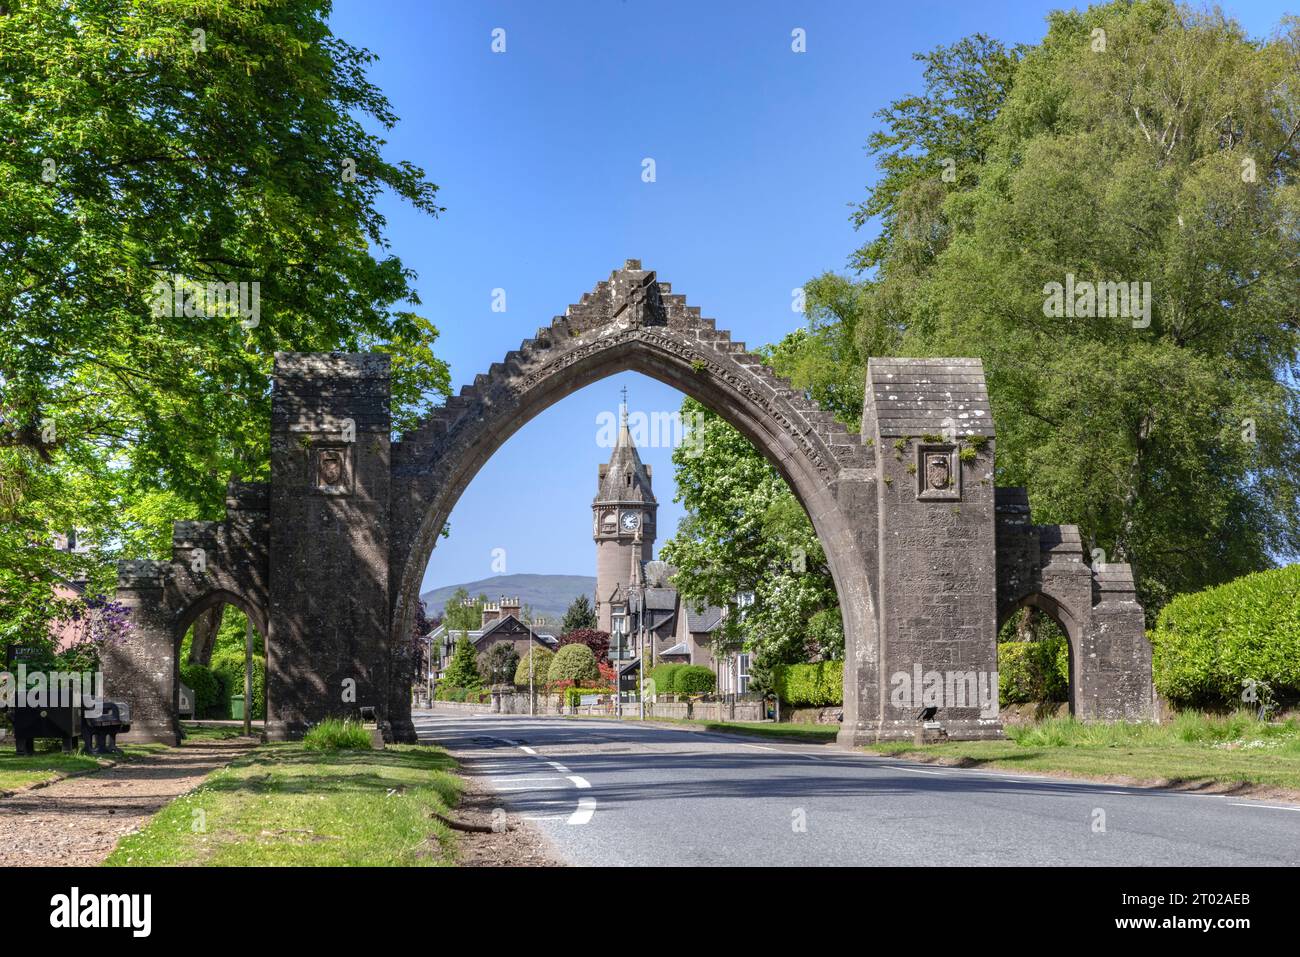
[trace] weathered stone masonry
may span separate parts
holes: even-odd
[[[743,433],[779,470],[807,511],[826,552],[841,604],[846,637],[844,744],[914,736],[921,688],[905,695],[901,676],[951,675],[996,677],[996,625],[1015,608],[1034,603],[1060,618],[1070,636],[1075,672],[1074,705],[1081,717],[1149,716],[1150,656],[1127,565],[1093,568],[1055,550],[1051,533],[1031,525],[1013,490],[993,489],[995,434],[980,362],[971,359],[871,360],[862,433],[849,432],[633,259],[409,432],[390,444],[388,357],[377,355],[277,354],[273,380],[271,487],[232,492],[225,523],[178,523],[172,563],[122,563],[119,592],[136,611],[137,634],[109,663],[115,691],[134,700],[140,737],[174,739],[176,650],[190,621],[212,603],[227,599],[247,609],[267,637],[269,729],[276,736],[294,737],[320,718],[377,706],[391,739],[411,739],[408,680],[391,659],[407,637],[424,567],[452,508],[480,467],[522,424],[577,389],[621,370],[640,371],[703,402]],[[935,716],[953,738],[999,735],[995,689],[993,712],[964,696],[943,704]],[[202,572],[191,571],[190,553],[200,540],[212,548]]]

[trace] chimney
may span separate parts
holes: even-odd
[[[508,598],[503,595],[500,599],[500,616],[513,615],[519,620],[521,617],[521,602],[518,597]]]
[[[495,603],[485,602],[482,607],[482,619],[481,628],[487,629],[488,625],[502,617],[501,605]]]

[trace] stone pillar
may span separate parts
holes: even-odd
[[[999,738],[996,630],[997,579],[993,472],[995,441],[981,362],[971,359],[872,359],[869,364],[863,431],[873,441],[878,475],[879,535],[878,612],[881,637],[878,740],[913,740],[923,707],[937,706],[936,719],[951,739]]]
[[[1108,563],[1093,566],[1093,604],[1080,651],[1079,687],[1076,696],[1076,716],[1081,720],[1104,720],[1151,721],[1154,714],[1154,693],[1152,683],[1152,648],[1146,636],[1144,612],[1136,597],[1132,570],[1128,564]]]
[[[131,632],[121,641],[106,645],[102,653],[101,669],[104,675],[106,697],[111,700],[127,701],[130,709],[131,731],[118,739],[125,742],[180,744],[180,732],[177,713],[177,689],[174,679],[178,638],[174,633],[172,617],[164,596],[169,565],[161,562],[133,560],[119,562],[116,600],[126,607],[130,616]]]
[[[268,671],[268,735],[280,739],[300,736],[311,725],[329,716],[357,717],[362,706],[377,707],[381,723],[389,721],[389,606],[390,374],[387,354],[312,354],[276,353],[272,401]],[[394,731],[399,736],[413,736],[413,728]]]

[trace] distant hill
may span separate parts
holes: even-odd
[[[531,609],[533,614],[546,617],[549,625],[558,626],[570,603],[580,595],[593,596],[596,579],[592,576],[567,575],[515,574],[497,576],[475,581],[440,587],[422,594],[421,598],[431,618],[440,616],[447,601],[458,588],[465,588],[472,598],[484,593],[493,602],[502,596],[519,598],[524,606]]]

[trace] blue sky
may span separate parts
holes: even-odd
[[[791,309],[791,291],[822,270],[843,270],[849,253],[866,239],[849,224],[849,205],[863,199],[875,172],[864,148],[878,109],[920,87],[920,70],[911,55],[980,31],[1012,44],[1041,39],[1046,11],[1064,4],[1033,2],[804,3],[613,0],[562,3],[376,0],[339,0],[330,22],[336,34],[379,55],[369,72],[402,120],[387,136],[386,156],[416,162],[439,187],[444,213],[437,221],[395,201],[383,204],[392,250],[417,272],[423,311],[441,331],[437,352],[450,364],[457,391],[629,258],[637,258],[751,347],[776,340],[802,321]],[[609,453],[598,445],[598,415],[613,412],[626,385],[632,410],[667,413],[680,407],[679,392],[631,372],[596,383],[553,406],[514,435],[471,483],[451,517],[451,536],[435,548],[424,588],[493,575],[494,549],[503,549],[507,573],[595,574],[589,517],[597,466]],[[654,466],[663,536],[677,525],[670,448],[647,448],[642,457]],[[1279,2],[1230,2],[1224,5],[1254,36],[1268,33],[1288,7]],[[806,53],[790,50],[795,28],[806,30]],[[505,53],[492,53],[492,31],[505,30]],[[655,160],[656,182],[642,182],[643,159]],[[505,290],[506,312],[491,311],[494,289]]]

